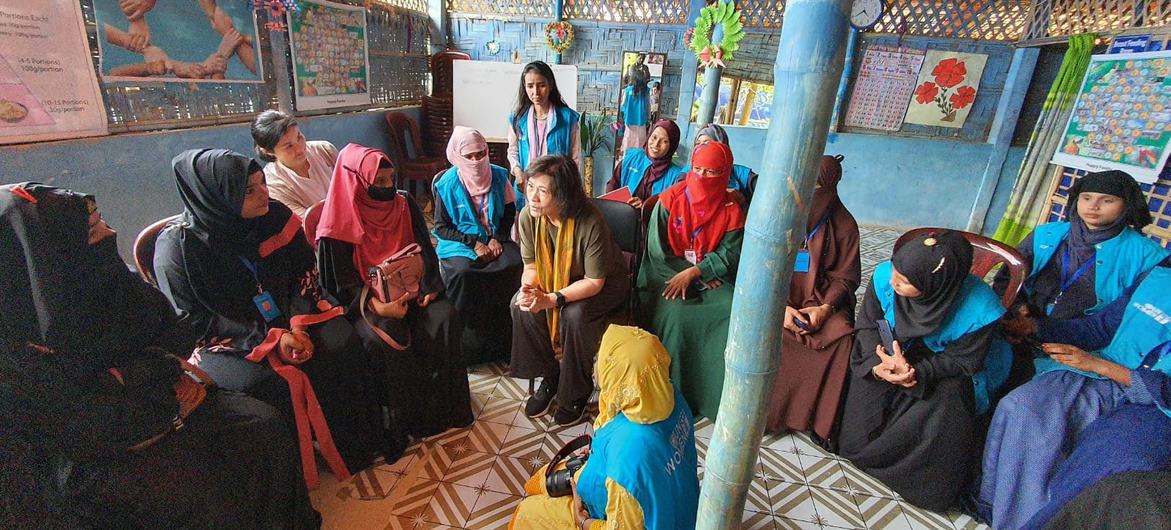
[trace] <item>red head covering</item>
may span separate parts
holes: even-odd
[[[745,214],[728,193],[727,188],[733,164],[733,156],[729,147],[722,143],[711,142],[696,147],[692,156],[692,169],[687,175],[685,180],[672,186],[661,195],[660,200],[669,213],[668,241],[675,255],[684,257],[687,250],[693,250],[699,259],[716,248],[726,232],[744,228]],[[718,176],[704,177],[695,171],[696,167],[719,171]]]
[[[354,261],[359,274],[364,278],[369,268],[380,263],[414,241],[410,210],[405,198],[396,194],[393,200],[381,201],[371,198],[367,189],[374,183],[380,164],[394,165],[383,151],[350,143],[339,152],[316,236],[318,239],[326,237],[354,244]]]

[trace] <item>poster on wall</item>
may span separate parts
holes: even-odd
[[[288,12],[288,20],[297,109],[304,110],[335,108],[370,104],[366,18],[365,8],[317,0],[302,0],[300,12]]]
[[[1091,171],[1116,169],[1128,172],[1140,182],[1154,183],[1168,159],[1171,136],[1171,50],[1117,55],[1096,55],[1092,57],[1068,123],[1052,161],[1056,164]]]
[[[914,95],[907,108],[905,122],[920,125],[962,128],[975,100],[983,70],[987,61],[988,55],[936,50],[928,50],[914,90]]]
[[[0,48],[0,144],[102,135],[107,134],[107,119],[88,44],[80,4],[74,0],[46,0],[38,3],[25,0],[0,0],[0,37],[5,45]]]
[[[260,57],[255,14],[250,2],[235,0],[192,0],[173,2],[155,2],[147,0],[93,0],[98,32],[102,79],[114,81],[228,82],[262,83],[264,79]]]
[[[879,130],[896,131],[901,128],[909,101],[914,91],[925,56],[923,51],[871,45],[864,54],[854,86],[846,116],[845,125]]]

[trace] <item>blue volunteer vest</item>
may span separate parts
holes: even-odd
[[[1140,276],[1160,263],[1171,253],[1140,233],[1128,227],[1122,230],[1119,235],[1096,246],[1095,283],[1096,305],[1085,310],[1085,314],[1093,314],[1118,298],[1137,281]],[[1024,285],[1026,292],[1032,294],[1034,277],[1054,258],[1060,243],[1067,238],[1070,228],[1069,222],[1056,222],[1038,226],[1033,233],[1033,261],[1030,275]]]
[[[628,149],[623,156],[622,169],[620,176],[619,187],[628,187],[632,194],[638,189],[653,161],[646,153],[644,149]],[[655,196],[660,194],[672,185],[678,182],[684,174],[683,168],[673,164],[667,171],[665,175],[651,186],[651,196]]]
[[[699,490],[693,420],[683,396],[676,387],[674,411],[667,419],[650,425],[636,424],[620,414],[596,432],[588,461],[578,477],[577,489],[592,518],[604,519],[607,503],[606,479],[614,480],[636,499],[643,513],[645,530],[690,530],[695,527]]]
[[[1108,345],[1094,354],[1130,369],[1139,368],[1147,354],[1171,338],[1171,268],[1159,267],[1154,269],[1136,289],[1114,336]],[[1094,379],[1105,379],[1101,376],[1076,370],[1046,357],[1035,360],[1037,375],[1056,370],[1068,370]],[[1171,356],[1165,356],[1150,368],[1171,375]]]
[[[733,168],[729,180],[728,188],[739,191],[744,192],[748,190],[751,173],[752,171],[749,167],[738,164],[733,164]],[[692,170],[690,165],[682,170],[683,177]]]
[[[464,234],[473,234],[481,239],[490,235],[479,221],[479,216],[469,194],[458,177],[458,168],[453,166],[446,171],[435,184],[435,193],[444,206],[456,229]],[[492,182],[486,206],[490,225],[494,231],[498,229],[505,206],[505,187],[513,185],[509,182],[507,169],[491,164]],[[436,249],[439,259],[460,256],[474,261],[477,257],[474,250],[461,242],[443,239],[437,232],[432,230],[438,242]]]
[[[924,344],[931,350],[937,353],[944,351],[947,345],[967,334],[978,330],[1000,319],[1006,312],[999,298],[990,287],[978,278],[968,274],[948,314],[937,329],[923,338]],[[991,398],[1007,380],[1012,362],[1012,350],[1008,343],[997,337],[992,342],[986,355],[983,368],[972,377],[976,403],[976,414],[982,414],[989,409]],[[895,315],[895,293],[889,282],[892,270],[891,262],[887,261],[877,266],[872,278],[872,283],[887,320],[893,330],[898,330]]]
[[[581,117],[577,112],[567,107],[557,107],[549,116],[550,121],[546,135],[547,149],[548,154],[563,154],[570,157],[572,153],[572,132]],[[530,140],[527,125],[527,116],[534,110],[530,107],[529,111],[522,115],[510,117],[510,124],[517,136],[519,166],[522,171],[526,169],[530,162],[529,157]],[[517,198],[516,205],[518,212],[524,207],[527,202],[524,195],[524,190],[514,186]]]
[[[622,110],[624,123],[628,126],[647,126],[649,117],[648,108],[648,101],[649,89],[640,96],[634,94],[634,86],[627,86],[624,90]]]

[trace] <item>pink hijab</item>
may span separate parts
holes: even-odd
[[[472,128],[456,125],[446,149],[447,160],[456,167],[459,179],[471,198],[474,206],[481,215],[481,222],[486,228],[490,225],[487,209],[483,207],[492,186],[492,170],[488,155],[478,161],[467,158],[469,154],[488,150],[488,144],[480,132]],[[513,187],[506,184],[504,194],[504,204],[514,203],[517,199]]]
[[[318,239],[328,237],[354,245],[354,262],[360,275],[364,277],[366,271],[415,241],[412,229],[412,219],[409,206],[404,196],[398,195],[392,201],[378,201],[371,198],[367,190],[374,183],[380,163],[393,164],[384,152],[356,144],[349,144],[339,153],[316,235]]]

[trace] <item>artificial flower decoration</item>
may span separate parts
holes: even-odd
[[[724,67],[726,61],[731,60],[739,47],[739,43],[745,35],[739,12],[731,2],[720,1],[702,9],[691,32],[689,43],[685,38],[690,48],[705,67],[714,65]],[[722,37],[713,42],[713,37],[718,28],[722,33]]]
[[[574,31],[572,26],[568,21],[563,20],[549,23],[545,27],[545,34],[548,47],[557,53],[562,53],[569,49],[572,45],[574,40]]]

